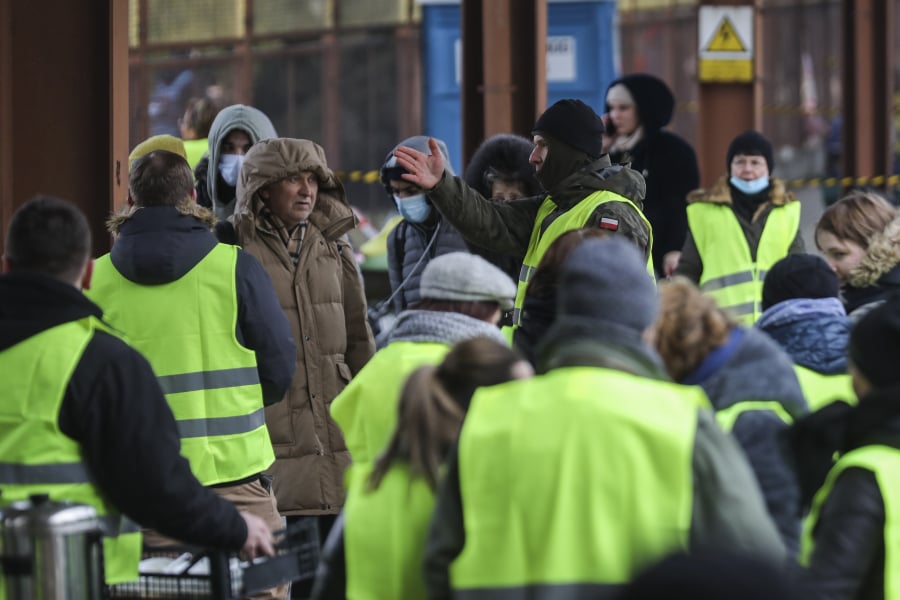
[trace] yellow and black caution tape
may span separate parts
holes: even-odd
[[[786,180],[786,185],[791,188],[830,187],[870,186],[878,188],[892,188],[900,185],[900,174],[892,175],[860,176],[833,177]]]
[[[891,175],[859,176],[831,177],[824,177],[801,179],[794,179],[784,180],[788,188],[796,188],[839,187],[844,188],[852,186],[870,186],[878,188],[892,188],[900,186],[900,173]],[[367,171],[355,170],[353,171],[335,171],[335,175],[343,181],[371,184],[380,184],[380,172],[376,170]]]
[[[379,183],[380,181],[380,174],[378,170],[366,171],[355,170],[353,171],[335,171],[336,177],[342,181],[359,182],[370,184]]]

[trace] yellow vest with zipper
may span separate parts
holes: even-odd
[[[498,592],[505,598],[554,597],[555,593],[590,594],[626,584],[640,569],[673,551],[688,550],[693,498],[693,450],[699,410],[709,404],[702,389],[649,379],[610,369],[587,367],[562,367],[536,378],[479,389],[473,398],[459,440],[459,477],[466,545],[449,569],[455,598],[482,598]]]
[[[4,400],[0,405],[0,488],[2,505],[29,498],[33,494],[48,494],[51,500],[86,504],[95,508],[104,526],[103,538],[105,578],[108,585],[137,579],[141,548],[141,535],[136,526],[105,501],[91,481],[91,476],[81,458],[80,445],[58,429],[59,414],[68,384],[88,344],[98,330],[107,331],[101,322],[92,316],[48,329],[0,352],[0,369],[4,374]],[[0,572],[0,590],[4,586]]]
[[[177,422],[183,454],[189,461],[196,478],[205,486],[242,480],[264,471],[274,462],[274,454],[265,421],[261,386],[259,382],[255,353],[239,343],[236,337],[237,305],[235,274],[238,248],[234,246],[219,244],[179,280],[160,285],[140,285],[130,281],[118,272],[108,254],[96,260],[90,297],[103,308],[105,320],[126,334],[129,342],[146,356],[153,368]]]
[[[769,213],[759,243],[754,262],[747,240],[731,205],[702,202],[690,203],[687,208],[689,227],[703,266],[699,286],[702,291],[716,300],[719,307],[729,312],[743,324],[750,326],[762,315],[761,303],[763,281],[768,270],[779,260],[787,255],[799,228],[800,220],[800,203],[795,201],[773,208]]]

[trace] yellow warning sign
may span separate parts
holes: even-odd
[[[699,65],[698,74],[701,82],[752,82],[754,75],[754,35],[753,30],[754,6],[712,6],[704,5],[699,8],[698,29],[698,51]]]
[[[724,16],[716,29],[714,34],[706,46],[703,50],[710,52],[746,52],[747,48],[741,40],[734,26],[728,16]]]

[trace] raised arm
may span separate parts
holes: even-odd
[[[432,154],[428,155],[408,147],[401,147],[395,150],[398,163],[410,173],[402,175],[404,179],[426,190],[428,199],[439,210],[442,215],[468,242],[502,255],[519,257],[525,254],[539,208],[543,198],[535,197],[500,203],[489,200],[470,187],[460,177],[453,177],[445,172],[443,159],[434,139],[428,139]]]

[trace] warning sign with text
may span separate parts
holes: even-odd
[[[698,30],[699,36],[699,78],[701,82],[751,82],[753,78],[753,26],[754,8],[750,6],[700,6]]]

